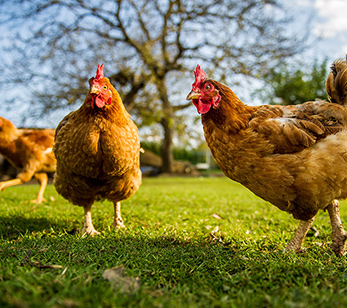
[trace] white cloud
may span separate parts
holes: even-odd
[[[347,31],[347,20],[346,16],[347,8],[347,1],[343,0],[315,0],[313,4],[318,16],[314,30],[316,34],[321,35],[326,38],[333,37],[344,31]]]
[[[308,55],[312,57],[324,59],[324,58],[328,58],[331,62],[337,58],[340,58],[345,56],[347,52],[347,0],[296,0],[293,8],[296,12],[298,27],[302,28],[309,25],[312,38],[321,38],[315,42],[313,48],[311,48],[306,52],[306,56]],[[305,22],[309,20],[309,24]]]
[[[296,3],[297,6],[304,7],[308,7],[312,6],[312,0],[298,0]]]

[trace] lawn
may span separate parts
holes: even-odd
[[[152,178],[144,180],[140,189],[133,197],[122,203],[122,215],[128,229],[117,231],[110,227],[113,217],[113,206],[109,201],[97,202],[92,209],[94,227],[102,233],[96,237],[81,236],[83,209],[70,204],[57,194],[52,185],[48,186],[45,195],[48,201],[40,205],[30,204],[28,200],[34,199],[38,190],[38,185],[26,185],[9,188],[0,195],[0,307],[222,307],[342,307],[347,305],[347,257],[338,258],[329,250],[331,230],[327,213],[319,212],[314,225],[320,232],[318,237],[312,236],[306,238],[304,246],[308,250],[303,254],[283,253],[286,242],[292,237],[298,223],[290,216],[258,198],[240,185],[225,178]],[[347,205],[342,201],[341,215],[347,226]]]

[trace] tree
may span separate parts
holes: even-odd
[[[258,95],[264,103],[272,104],[293,105],[300,104],[309,101],[320,99],[326,100],[327,96],[325,84],[328,73],[327,72],[327,58],[320,64],[317,59],[311,64],[305,63],[305,65],[299,64],[290,66],[287,64],[282,65],[275,69],[273,73],[268,75],[265,79],[266,86],[255,93]]]
[[[11,51],[5,65],[1,66],[3,83],[24,87],[25,99],[30,101],[35,107],[30,109],[44,113],[71,105],[79,106],[86,93],[86,83],[98,63],[106,62],[105,72],[119,91],[127,108],[141,127],[159,123],[162,128],[162,152],[164,172],[170,172],[172,163],[172,142],[176,126],[183,110],[191,106],[184,101],[193,80],[192,70],[198,62],[204,65],[206,71],[214,70],[214,75],[224,80],[235,74],[260,76],[280,63],[303,50],[305,38],[294,39],[296,34],[288,34],[287,27],[291,20],[287,18],[285,8],[281,6],[280,0],[135,0],[3,0],[0,5],[0,26],[6,27],[3,50]],[[24,99],[16,96],[15,100]]]

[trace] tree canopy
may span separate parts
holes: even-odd
[[[310,63],[292,65],[284,64],[276,68],[274,72],[264,78],[265,82],[265,86],[256,93],[264,103],[271,104],[294,105],[300,104],[309,101],[320,99],[326,100],[328,96],[326,92],[325,85],[326,79],[328,74],[327,69],[327,59],[320,63],[319,63],[317,59]]]
[[[193,81],[193,70],[199,62],[207,72],[211,71],[222,80],[230,80],[234,75],[262,76],[290,57],[303,51],[306,40],[305,34],[300,35],[286,30],[292,21],[286,8],[280,0],[119,0],[3,0],[0,4],[0,27],[7,27],[2,33],[2,58],[6,53],[6,58],[1,65],[2,88],[11,84],[22,89],[20,94],[4,96],[5,103],[21,100],[31,104],[31,112],[42,114],[72,105],[78,107],[85,97],[87,81],[94,72],[98,63],[105,63],[105,73],[119,92],[128,110],[141,128],[159,123],[161,128],[163,165],[163,170],[170,173],[172,160],[172,141],[177,128],[189,133],[191,129],[186,127],[187,113],[181,112],[190,106],[184,99]]]

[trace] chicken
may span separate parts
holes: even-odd
[[[186,99],[192,101],[201,117],[206,141],[218,165],[227,177],[240,183],[257,195],[282,210],[292,214],[294,218],[299,220],[299,226],[294,236],[288,243],[285,250],[300,252],[302,244],[318,210],[328,210],[332,227],[332,249],[338,257],[344,254],[347,235],[340,220],[338,199],[347,198],[347,109],[339,104],[322,101],[315,101],[293,106],[275,106],[271,105],[247,106],[226,86],[216,81],[209,79],[198,64],[195,73],[195,81]]]
[[[337,103],[347,107],[347,57],[346,60],[339,59],[334,61],[333,65],[331,67],[331,71],[328,76],[326,82],[326,89],[332,103]]]
[[[141,183],[141,175],[139,164],[140,145],[138,131],[125,108],[119,95],[108,79],[104,77],[103,70],[104,65],[98,65],[96,76],[89,79],[90,88],[83,104],[79,109],[70,113],[61,121],[56,130],[55,143],[53,150],[57,161],[57,168],[54,178],[54,184],[58,193],[71,202],[76,205],[84,207],[84,222],[82,233],[93,235],[99,233],[94,228],[91,216],[91,208],[94,202],[99,199],[107,199],[113,202],[115,213],[113,226],[117,228],[124,227],[120,209],[120,201],[131,197],[137,190]]]
[[[0,182],[0,190],[3,190],[8,187],[28,182],[33,176],[36,178],[40,185],[39,192],[36,199],[31,201],[38,204],[44,202],[44,192],[46,188],[48,180],[47,172],[54,172],[56,167],[56,161],[53,154],[52,149],[54,141],[54,129],[18,129],[8,120],[0,116],[0,153],[15,167],[21,170],[16,179]]]

